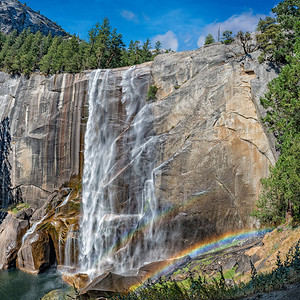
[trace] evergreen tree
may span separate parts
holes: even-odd
[[[210,34],[208,34],[205,39],[205,41],[204,45],[211,44],[215,42],[215,41],[212,35]]]
[[[123,39],[122,35],[117,33],[115,28],[111,34],[110,39],[108,45],[108,57],[109,57],[106,63],[106,68],[112,68],[117,67],[122,65],[122,50],[124,49],[125,45],[122,39]]]
[[[113,68],[127,65],[138,64],[143,62],[152,60],[153,56],[150,50],[150,42],[148,38],[141,48],[138,41],[132,43],[126,51],[122,35],[112,28],[106,17],[101,24],[97,23],[88,33],[88,41],[81,40],[75,35],[64,38],[56,36],[53,38],[50,32],[47,36],[43,36],[40,32],[33,34],[30,29],[25,29],[18,35],[16,30],[8,36],[0,35],[0,69],[4,70],[12,74],[21,73],[29,76],[32,72],[39,71],[48,74],[53,74],[63,72],[76,73],[85,69],[108,68]],[[160,48],[161,44],[157,42],[156,51]]]
[[[5,60],[7,55],[9,54],[9,56],[8,60],[14,61],[12,56],[13,54],[11,50],[12,45],[14,44],[17,37],[17,31],[15,30],[10,34],[9,34],[1,50],[0,55],[0,66],[1,68],[5,68]]]
[[[253,47],[251,50],[251,46],[250,41],[252,40],[251,35],[248,31],[245,34],[243,31],[239,31],[237,34],[237,38],[238,40],[241,44],[243,48],[245,55],[246,55],[252,51],[255,49]]]
[[[42,56],[46,55],[53,41],[53,37],[50,31],[48,35],[46,36],[48,37],[44,37],[41,45],[41,54]]]
[[[78,72],[80,69],[79,53],[79,39],[74,35],[68,40],[63,42],[63,57],[64,71],[68,72],[69,73]]]
[[[232,35],[232,31],[224,31],[222,35],[223,36],[222,39],[223,43],[227,45],[227,44],[231,44],[233,41]]]
[[[271,61],[275,60],[275,59],[274,55],[276,50],[277,52],[284,43],[284,38],[281,30],[279,25],[277,23],[275,18],[269,17],[264,18],[266,19],[260,19],[259,23],[258,24],[257,29],[261,33],[257,35],[257,39],[259,46],[259,47],[262,51],[261,55],[259,57],[259,61],[262,62],[265,60],[269,60]]]
[[[43,56],[40,63],[40,68],[41,72],[48,74],[52,73],[52,74],[57,72],[57,71],[61,69],[62,65],[63,56],[61,52],[61,47],[59,50],[59,46],[62,42],[60,37],[55,36],[49,49],[46,55]]]
[[[161,49],[162,45],[160,41],[157,41],[155,45],[155,55],[157,55],[161,53]]]
[[[300,6],[300,0],[286,0],[279,3],[276,7],[271,10],[276,15],[276,19],[280,27],[282,39],[285,40],[280,45],[274,52],[274,58],[276,61],[285,63],[287,62],[286,57],[293,54],[294,46],[298,37],[299,40],[299,29],[300,28],[296,29],[297,25],[299,28],[300,12],[299,8]]]
[[[6,39],[7,38],[5,34],[3,34],[0,30],[0,51],[1,51],[3,46],[4,46]]]
[[[151,50],[150,52],[151,43],[149,39],[147,39],[145,43],[143,45],[141,51],[141,55],[140,60],[141,58],[141,63],[144,62],[151,61],[153,56],[152,55]]]

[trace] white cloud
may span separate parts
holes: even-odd
[[[264,18],[267,16],[262,14],[258,14],[254,15],[252,11],[248,11],[250,12],[245,12],[238,15],[233,15],[228,19],[223,22],[217,22],[210,24],[206,25],[202,30],[201,35],[198,39],[197,44],[199,48],[204,45],[205,38],[210,32],[214,37],[217,41],[218,31],[220,27],[220,39],[223,32],[227,30],[232,31],[235,35],[239,30],[253,32],[255,30],[260,18]]]
[[[131,21],[138,22],[138,18],[137,15],[132,12],[127,10],[123,10],[122,12],[121,10],[121,16],[125,19],[129,21]]]
[[[162,35],[157,35],[152,39],[154,44],[158,41],[160,41],[162,43],[162,47],[163,49],[167,49],[171,48],[172,50],[177,51],[178,47],[178,39],[176,35],[173,31],[169,31]]]

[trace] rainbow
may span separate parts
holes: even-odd
[[[177,208],[176,207],[172,207],[162,212],[158,213],[154,219],[148,221],[133,229],[126,232],[124,232],[123,238],[117,241],[117,239],[101,258],[99,258],[98,262],[95,262],[95,265],[102,259],[107,255],[120,249],[126,246],[134,236],[145,231],[149,229],[150,226],[158,226],[158,225],[164,218],[169,216],[177,210]],[[198,201],[198,198],[192,196],[196,196],[198,197],[202,195],[205,195],[208,191],[209,190],[205,190],[193,195],[191,195],[190,200],[185,203],[184,208],[184,209],[188,209],[190,207],[196,202]],[[147,210],[148,204],[146,203],[144,211]]]
[[[158,263],[158,268],[154,271],[149,273],[143,280],[143,282],[153,277],[154,279],[169,273],[182,263],[182,258],[187,257],[194,258],[200,255],[219,250],[223,248],[228,247],[243,240],[264,235],[272,229],[268,228],[262,228],[264,229],[252,230],[241,230],[229,232],[224,234],[208,238],[185,249],[180,251],[166,260]],[[149,229],[150,226],[158,226],[161,220],[175,212],[176,208],[172,208],[157,215],[154,220],[150,220],[148,223],[146,222],[135,228],[124,233],[122,239],[115,242],[99,260],[104,258],[105,256],[126,246],[134,236]],[[197,197],[191,197],[191,199],[184,207],[185,209],[191,207],[195,201],[198,201]],[[133,291],[144,284],[142,283],[137,286],[132,287]],[[197,194],[197,196],[204,195],[208,191],[204,191]]]
[[[147,275],[140,284],[132,286],[130,290],[132,291],[137,289],[142,286],[146,280],[151,279],[155,280],[159,277],[161,277],[171,273],[174,269],[184,262],[181,258],[194,258],[198,256],[203,254],[212,253],[219,250],[230,246],[246,239],[262,236],[271,231],[273,229],[267,228],[256,230],[243,230],[225,233],[225,234],[206,239],[194,245],[179,252],[171,257],[163,263],[154,271],[148,274]]]

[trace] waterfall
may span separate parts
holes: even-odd
[[[111,74],[112,70],[96,70],[91,73],[89,83],[89,113],[85,138],[85,156],[83,180],[82,215],[80,226],[80,255],[79,259],[81,271],[94,275],[106,271],[112,271],[116,273],[123,273],[135,270],[145,262],[160,259],[161,255],[158,245],[162,238],[155,226],[155,221],[159,211],[154,191],[153,171],[157,141],[152,129],[153,117],[151,111],[151,104],[146,103],[145,96],[148,86],[148,81],[138,79],[139,71],[134,67],[119,71],[122,79],[118,81],[115,74]]]

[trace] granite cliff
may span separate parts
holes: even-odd
[[[137,66],[134,75],[135,84],[148,87],[154,85],[158,88],[156,99],[148,103],[152,113],[151,128],[158,142],[155,154],[155,167],[154,171],[155,193],[160,206],[168,209],[168,213],[160,224],[167,234],[165,242],[171,244],[174,251],[185,248],[207,237],[245,228],[252,228],[259,225],[249,216],[260,190],[260,178],[267,176],[269,167],[276,159],[271,140],[260,122],[260,115],[263,111],[259,104],[259,97],[266,91],[267,83],[276,75],[276,71],[271,65],[259,64],[256,59],[259,53],[244,56],[241,47],[235,44],[228,46],[216,43],[193,51],[159,55],[153,63],[147,63]],[[13,188],[21,187],[23,201],[29,204],[33,210],[20,216],[9,215],[0,227],[0,249],[10,254],[0,258],[0,268],[4,269],[15,265],[24,270],[35,273],[41,272],[52,264],[63,265],[66,261],[66,249],[70,250],[69,265],[76,265],[76,244],[78,225],[84,145],[83,140],[86,128],[88,83],[91,72],[87,71],[76,75],[63,74],[47,77],[35,73],[28,79],[22,76],[12,78],[5,73],[0,73],[0,118],[8,117],[11,125],[12,146],[11,159]],[[107,94],[110,103],[114,103],[115,110],[109,113],[120,127],[124,108],[122,98],[122,77],[127,68],[112,69],[109,74],[110,85]],[[20,238],[31,223],[31,227],[26,239],[21,242]],[[128,194],[125,184],[120,200]],[[146,98],[147,89],[143,88],[140,97]],[[121,148],[119,158],[122,167],[123,157]],[[36,252],[37,247],[44,250]],[[121,167],[118,176],[123,172]],[[7,226],[14,223],[20,224]]]
[[[46,35],[50,32],[54,35],[58,35],[65,36],[66,32],[59,26],[54,22],[42,15],[38,12],[36,12],[29,7],[23,4],[16,0],[1,0],[0,7],[0,29],[3,33],[8,34],[15,30],[19,32],[30,27],[34,33],[38,31]]]

